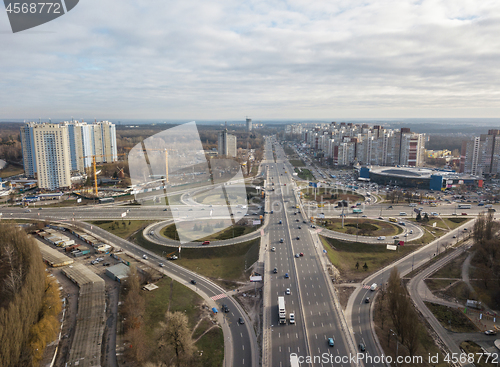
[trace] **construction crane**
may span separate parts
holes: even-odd
[[[168,151],[176,151],[179,149],[162,148],[164,149],[156,149],[146,148],[148,149],[143,149],[143,152],[146,157],[147,155],[147,151],[155,151],[164,152],[165,162],[165,167],[166,171],[165,176],[165,181],[168,185],[169,181],[169,175],[168,156]]]
[[[172,254],[173,256],[176,252],[177,253],[178,250],[177,250],[175,251],[174,251],[170,253],[165,255],[165,257],[169,260],[173,260],[177,259],[177,257],[175,258],[176,259],[172,258]]]
[[[94,192],[97,199],[98,196],[98,188],[97,181],[96,162],[96,157],[112,157],[115,155],[90,155],[86,156],[81,156],[80,159],[88,158],[92,158],[92,165],[94,181]],[[126,156],[126,154],[124,153],[118,153],[120,154],[116,154],[116,156]]]

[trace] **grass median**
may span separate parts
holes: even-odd
[[[122,220],[105,220],[89,221],[90,224],[95,225],[119,237],[126,239],[134,233],[147,227],[149,224],[154,223],[154,221],[136,220],[129,220],[126,219]]]
[[[211,279],[227,289],[233,289],[243,282],[247,282],[249,274],[248,268],[258,260],[260,244],[260,238],[232,245],[217,247],[208,247],[182,248],[180,259],[176,260],[177,264]],[[167,252],[174,251],[175,248],[159,245],[149,241],[144,238],[141,230],[133,236],[135,242],[144,248],[161,256]]]
[[[326,228],[337,232],[350,234],[354,234],[358,233],[359,236],[372,236],[376,237],[381,236],[393,236],[401,234],[404,229],[389,222],[363,218],[359,219],[344,219],[344,228],[342,228],[342,219],[329,219],[322,222]]]
[[[368,244],[356,242],[347,242],[320,236],[321,240],[331,262],[340,272],[341,276],[347,280],[359,281],[389,264],[419,248],[418,246],[413,245],[397,246],[397,251],[388,250],[386,245],[372,244]],[[366,262],[367,267],[363,268]]]

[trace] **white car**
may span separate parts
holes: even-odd
[[[287,294],[285,295],[290,295],[290,288],[287,288],[285,293]]]
[[[143,259],[147,259],[148,258],[147,255],[144,254],[143,257]]]
[[[379,240],[384,240],[387,238],[384,236],[380,236],[376,239]]]

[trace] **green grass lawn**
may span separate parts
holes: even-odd
[[[429,289],[429,290],[434,291],[442,289],[450,285],[450,281],[452,283],[455,281],[453,280],[435,279],[429,278],[425,280],[425,282]]]
[[[305,165],[303,161],[299,159],[294,159],[290,160],[290,163],[295,167],[305,167]]]
[[[196,241],[199,242],[207,241],[224,240],[234,238],[250,233],[256,230],[260,226],[246,226],[237,225],[224,229],[219,232],[206,236]],[[175,224],[171,224],[163,229],[160,233],[164,237],[171,239],[178,240],[179,238],[177,233]],[[198,231],[200,236],[203,236],[203,230]],[[197,233],[194,231],[189,231],[192,233]]]
[[[330,219],[326,220],[326,225],[320,220],[322,225],[331,230],[343,233],[354,234],[358,233],[361,236],[393,236],[398,235],[403,232],[402,228],[389,222],[360,218],[362,219],[344,219],[344,228],[342,228],[342,219]]]
[[[311,172],[307,169],[301,169],[295,168],[295,172],[299,173],[298,174],[298,177],[304,180],[314,181],[314,182],[316,181],[314,177]]]
[[[204,276],[210,278],[227,289],[234,289],[236,281],[247,281],[249,274],[245,273],[245,263],[247,268],[258,260],[260,244],[260,238],[254,240],[248,241],[234,245],[210,248],[200,246],[195,248],[182,248],[180,259],[176,263]],[[135,242],[142,247],[158,254],[162,255],[168,251],[174,251],[176,248],[162,246],[151,242],[143,238],[141,230],[133,236]]]
[[[144,324],[146,336],[149,340],[147,345],[156,345],[155,336],[155,331],[158,327],[160,321],[163,321],[167,310],[174,312],[178,311],[186,314],[189,321],[189,326],[191,329],[197,324],[202,312],[200,306],[203,302],[203,299],[190,289],[168,277],[164,277],[155,284],[160,288],[150,292],[144,290],[142,294],[145,299],[146,307],[144,317]],[[224,343],[222,330],[218,327],[213,329],[206,334],[195,344],[199,352],[203,351],[201,359],[202,361],[201,365],[221,365],[224,353]],[[197,338],[213,324],[208,319],[198,325],[193,334],[193,339]]]
[[[478,331],[477,327],[465,316],[461,310],[445,306],[427,302],[425,302],[426,306],[428,307],[444,328],[454,332],[474,332]]]
[[[124,221],[120,220],[109,221],[107,220],[89,221],[90,224],[96,225],[101,228],[119,237],[124,238],[128,238],[132,234],[142,228],[144,228],[155,221],[135,220],[130,221],[125,219]]]
[[[441,216],[441,220],[447,224],[451,230],[452,230],[473,219],[469,218],[459,217],[446,218],[442,218]],[[438,224],[442,227],[446,228],[446,225],[438,222]]]
[[[347,191],[341,190],[334,188],[322,188],[316,189],[316,195],[313,188],[307,187],[309,188],[301,190],[302,195],[304,200],[314,200],[318,202],[322,201],[334,203],[343,200],[350,202],[348,203],[363,202],[365,197],[351,191]]]
[[[328,256],[332,264],[338,268],[344,278],[351,280],[361,280],[380,269],[388,265],[392,262],[419,248],[418,246],[412,245],[398,246],[398,251],[387,250],[385,245],[376,245],[353,242],[345,242],[320,236],[324,247],[327,251]],[[366,263],[369,268],[365,271],[362,267]],[[354,267],[359,262],[359,268]]]

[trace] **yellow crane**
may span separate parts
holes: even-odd
[[[164,148],[162,149],[154,149],[148,148],[143,150],[144,155],[147,156],[147,151],[155,151],[164,152],[165,162],[165,170],[166,168],[165,181],[167,183],[169,183],[169,175],[168,156],[168,151],[177,151],[177,149]]]
[[[113,157],[113,155],[90,155],[86,156],[81,156],[80,159],[88,158],[92,158],[92,165],[94,181],[94,192],[97,199],[98,196],[98,187],[97,182],[96,163],[96,157]],[[124,153],[120,153],[116,155],[119,156],[126,156],[126,154]]]

